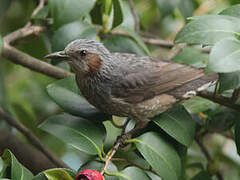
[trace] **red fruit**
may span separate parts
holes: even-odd
[[[78,173],[75,179],[76,180],[103,180],[103,178],[102,174],[95,170],[89,169],[85,169],[87,170],[84,170]]]

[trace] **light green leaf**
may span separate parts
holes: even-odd
[[[194,2],[191,0],[180,0],[180,2],[178,6],[179,9],[181,13],[184,17],[185,19],[193,15],[194,11]]]
[[[51,15],[54,21],[53,27],[56,29],[65,24],[78,20],[82,17],[87,15],[93,7],[96,1],[97,0],[49,0],[49,4],[50,10]],[[61,37],[60,35],[59,38]]]
[[[219,73],[219,82],[220,84],[219,89],[219,93],[221,93],[226,90],[233,89],[237,88],[236,89],[240,88],[240,71],[235,71],[237,72],[227,73]]]
[[[180,2],[180,0],[173,0],[169,1],[163,0],[157,0],[157,3],[160,10],[163,16],[170,14],[174,9],[176,7],[177,7]]]
[[[79,21],[75,21],[73,22],[65,25],[55,31],[51,39],[52,46],[52,50],[55,51],[63,50],[65,48],[67,44],[76,39],[91,39],[95,40],[97,37],[97,29],[93,26],[85,22]]]
[[[123,21],[123,15],[122,8],[122,4],[121,0],[113,0],[113,8],[114,12],[113,19],[113,23],[112,28],[114,28],[121,24]]]
[[[188,43],[203,44],[211,45],[225,38],[234,37],[240,37],[240,19],[234,17],[221,15],[202,15],[204,16],[199,16],[190,18],[193,20],[193,21],[185,25],[182,30],[178,33],[175,39],[175,43],[180,43],[184,42]]]
[[[167,180],[177,180],[178,178],[181,174],[181,162],[177,152],[176,151],[172,145],[157,134],[158,133],[152,132],[148,132],[136,138],[128,141],[135,143],[138,150],[143,156],[145,159],[152,167],[158,174],[160,176],[164,179]]]
[[[191,47],[185,47],[178,55],[174,57],[173,61],[190,65],[200,68],[201,67],[205,67],[207,65],[208,61],[208,55],[203,53],[195,48]]]
[[[226,15],[233,16],[239,18],[240,18],[240,4],[236,5],[235,5],[223,10],[223,11],[218,14],[222,15]]]
[[[62,169],[58,168],[60,169],[52,169],[44,171],[44,173],[48,180],[61,180],[59,179],[64,180],[74,180],[67,172]]]
[[[140,169],[136,167],[131,167],[131,166],[126,168],[122,171],[120,172],[129,178],[126,179],[133,180],[150,180],[150,179],[143,170]],[[124,180],[127,178],[121,177],[120,176],[119,180]]]
[[[136,42],[144,51],[147,55],[150,55],[151,54],[147,47],[143,41],[137,33],[131,29],[127,27],[123,26],[122,26],[117,29],[119,29],[128,33]]]
[[[226,73],[235,71],[240,70],[240,41],[239,41],[235,39],[225,39],[223,40],[218,42],[212,49],[211,54],[210,52],[209,62],[207,67],[209,71]]]
[[[30,171],[20,164],[13,154],[12,154],[10,150],[6,149],[8,150],[5,150],[2,156],[2,158],[4,161],[4,163],[8,164],[11,168],[11,179],[14,180],[32,180],[33,176],[33,175]]]
[[[182,144],[186,146],[190,146],[194,139],[195,133],[195,123],[191,116],[182,105],[179,105],[172,108],[168,111],[158,116],[153,118],[153,121],[160,127],[168,134]]]
[[[53,83],[47,86],[47,91],[50,97],[61,107],[67,112],[68,112],[73,115],[79,116],[91,120],[98,122],[100,122],[104,120],[109,119],[109,116],[102,112],[97,109],[91,105],[82,97],[79,89],[75,81],[75,77],[67,77],[67,78],[60,80],[56,81]]]
[[[53,135],[57,137],[64,142],[69,145],[70,145],[75,148],[88,154],[93,155],[100,154],[103,141],[103,139],[105,136],[105,130],[103,126],[99,124],[97,125],[91,122],[84,119],[67,114],[63,113],[63,114],[53,116],[49,118],[43,123],[41,124],[40,128]]]

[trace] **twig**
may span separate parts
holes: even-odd
[[[134,6],[134,4],[133,0],[128,0],[129,5],[133,16],[134,17],[135,25],[135,31],[138,32],[140,31],[140,22],[139,17]]]
[[[142,170],[151,172],[157,175],[157,173],[150,168],[145,168],[135,163],[123,158],[113,158],[110,160],[115,161],[124,161],[128,163],[132,166],[138,167],[139,169],[143,169]]]
[[[182,43],[181,44],[177,44],[174,46],[173,47],[170,52],[168,56],[167,60],[171,60],[178,54],[182,51],[182,49],[188,44]]]
[[[214,95],[213,93],[206,91],[201,91],[200,93],[199,91],[197,95],[206,99],[208,99],[214,102],[224,106],[228,107],[237,111],[240,112],[240,105],[236,104],[233,103],[231,99],[232,98],[228,98],[218,94]]]
[[[69,168],[66,164],[59,159],[47,149],[46,148],[33,133],[24,126],[21,124],[16,120],[10,116],[1,108],[0,109],[0,117],[3,119],[9,124],[14,127],[18,130],[23,134],[24,134],[27,139],[39,150],[51,161],[58,167],[62,167]]]
[[[2,56],[8,59],[16,64],[19,64],[32,70],[49,76],[57,79],[61,79],[66,77],[69,76],[73,76],[73,74],[60,68],[56,67],[52,65],[37,59],[29,55],[24,53],[9,45],[5,43],[4,48],[2,52]]]
[[[149,44],[156,45],[168,48],[170,48],[174,46],[174,43],[172,41],[160,39],[156,39],[150,38],[142,37],[142,39],[145,43]]]
[[[235,89],[232,95],[231,99],[233,103],[236,103],[239,97],[240,90],[239,89]]]
[[[203,140],[199,138],[195,138],[195,139],[201,150],[207,159],[208,163],[214,163],[214,161],[211,156],[207,149],[204,145],[202,141]],[[219,170],[216,172],[216,175],[219,180],[223,180],[223,177]]]

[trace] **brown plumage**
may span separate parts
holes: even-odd
[[[67,60],[76,73],[76,81],[82,93],[91,104],[105,112],[111,115],[123,116],[127,116],[136,120],[139,128],[148,122],[149,118],[167,110],[173,105],[185,99],[187,99],[195,95],[197,91],[202,90],[205,85],[217,80],[217,74],[204,75],[203,69],[199,69],[182,64],[146,56],[137,56],[133,54],[119,53],[110,53],[102,44],[92,40],[85,40],[81,39],[71,42],[63,51],[51,54],[46,57],[51,58],[63,58]]]

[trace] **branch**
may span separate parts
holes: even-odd
[[[19,64],[32,70],[49,76],[57,79],[61,79],[66,77],[69,76],[73,76],[73,74],[60,68],[56,67],[52,65],[37,59],[29,55],[22,52],[11,46],[6,43],[4,44],[4,48],[2,52],[2,56],[8,59],[14,63],[17,64]]]
[[[58,167],[62,167],[69,168],[66,164],[59,159],[47,149],[44,146],[34,134],[24,126],[21,124],[16,120],[10,116],[5,112],[4,112],[2,108],[0,108],[0,117],[4,120],[9,124],[14,127],[22,133],[31,143],[47,157],[52,162]]]
[[[173,46],[168,56],[167,60],[171,60],[182,51],[184,47],[186,47],[187,44],[183,43],[179,44],[175,44],[177,45]]]
[[[48,169],[52,168],[56,168],[56,165],[55,165],[42,153],[28,144],[22,142],[15,136],[5,130],[1,128],[0,129],[0,135],[1,133],[0,140],[0,154],[2,154],[5,149],[10,149],[16,157],[20,162],[22,164],[35,174],[37,174],[42,171]]]
[[[128,0],[129,5],[133,16],[134,17],[135,25],[135,31],[138,32],[140,31],[140,21],[138,15],[134,6],[134,4],[133,0]]]
[[[218,94],[214,95],[213,93],[206,91],[201,91],[200,93],[199,91],[197,95],[206,99],[208,99],[214,102],[224,106],[228,107],[237,111],[240,112],[240,105],[233,103],[231,98],[228,98]]]

